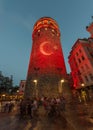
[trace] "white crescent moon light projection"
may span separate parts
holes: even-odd
[[[42,42],[40,46],[40,52],[45,55],[49,56],[49,55],[53,54],[52,48],[50,46],[51,49],[49,51],[49,48],[47,52],[44,48],[45,47],[46,47],[48,43],[49,45],[49,42],[47,41],[43,42]]]

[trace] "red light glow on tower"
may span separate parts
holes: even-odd
[[[42,89],[46,86],[47,92],[51,90],[48,89],[48,87],[50,88],[55,84],[57,87],[58,82],[61,78],[65,78],[67,74],[65,65],[64,58],[61,46],[60,37],[60,31],[58,26],[55,20],[49,17],[42,17],[36,22],[33,28],[32,40],[33,40],[32,46],[32,50],[31,52],[29,64],[27,76],[26,90],[24,91],[28,91],[28,86],[33,88],[32,86],[34,86],[33,81],[33,80],[37,80],[37,86],[40,91],[40,89],[44,92]],[[32,93],[34,93],[32,89],[31,88],[31,92],[29,88],[29,91]]]

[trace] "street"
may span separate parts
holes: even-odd
[[[7,129],[12,130],[74,130],[71,126],[66,120],[64,117],[60,117],[56,119],[50,119],[46,117],[40,117],[36,118],[36,117],[33,119],[19,119],[19,117],[17,116],[11,115],[5,116],[3,113],[1,118],[1,115],[0,118],[0,130],[9,130]]]
[[[32,130],[93,130],[93,125],[92,108],[92,103],[86,105],[84,104],[77,104],[71,105],[71,104],[66,106],[66,111],[61,113],[61,116],[57,117],[56,117],[51,118],[45,115],[45,112],[42,106],[39,109],[39,115],[30,119],[30,117],[20,118],[20,117],[16,111],[15,112],[7,113],[0,113],[0,130]]]

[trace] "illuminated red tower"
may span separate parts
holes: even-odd
[[[26,84],[25,95],[29,97],[31,96],[40,95],[38,96],[45,95],[53,95],[57,94],[58,88],[58,83],[61,79],[66,77],[67,74],[65,65],[64,58],[61,46],[60,37],[60,31],[58,25],[55,20],[49,17],[42,17],[36,22],[33,28],[32,41],[33,39],[32,49],[30,57],[30,59],[27,76],[27,80]]]

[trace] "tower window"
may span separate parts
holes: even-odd
[[[37,31],[40,32],[40,30]]]
[[[38,33],[38,36],[40,36],[40,33]]]
[[[48,21],[48,24],[50,24],[50,21]]]
[[[52,29],[52,32],[54,32],[54,29]]]
[[[47,28],[44,29],[47,30]]]
[[[58,32],[57,35],[58,36],[59,36]]]
[[[52,30],[52,35],[53,37],[56,33],[56,32],[53,28]]]

